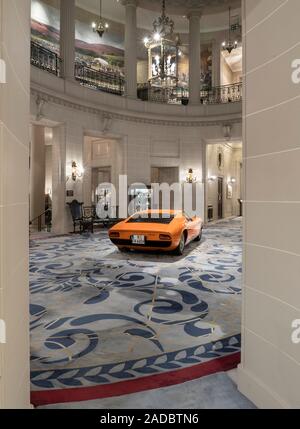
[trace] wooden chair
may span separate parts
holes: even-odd
[[[85,216],[85,214],[83,208],[83,203],[78,202],[77,200],[73,200],[71,203],[67,203],[70,209],[71,214],[73,222],[74,231],[72,232],[76,233],[76,227],[79,227],[79,233],[81,234],[86,231],[90,229],[93,234],[94,230],[93,225],[94,225],[93,216],[88,216],[90,217]]]

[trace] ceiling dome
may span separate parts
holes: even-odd
[[[230,6],[235,7],[239,7],[242,1],[238,0],[166,0],[166,7],[168,13],[176,15],[176,14],[180,15],[187,14],[189,10],[202,9],[204,13],[213,13],[222,11],[226,10]],[[162,0],[138,0],[139,7],[155,11],[161,10]]]
[[[222,31],[228,29],[228,7],[232,5],[232,15],[240,15],[241,0],[166,0],[166,12],[168,16],[171,16],[175,23],[176,32],[183,33],[188,33],[188,22],[186,16],[190,10],[203,8],[203,16],[201,20],[201,32]],[[149,31],[153,30],[153,22],[161,12],[162,0],[138,0],[138,5],[137,12],[139,28]],[[121,0],[103,0],[103,16],[115,22],[125,24],[125,10]],[[76,6],[82,9],[97,15],[99,14],[99,0],[76,0]]]

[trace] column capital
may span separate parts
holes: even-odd
[[[190,18],[196,17],[201,18],[203,14],[203,8],[197,8],[193,9],[189,9],[187,15],[186,13],[187,19],[192,19]]]
[[[122,0],[122,5],[127,6],[132,6],[137,7],[138,5],[138,0]]]

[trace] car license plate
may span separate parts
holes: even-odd
[[[145,243],[145,236],[143,235],[134,235],[131,237],[132,243],[133,244],[144,245]]]

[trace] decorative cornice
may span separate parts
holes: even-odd
[[[186,15],[188,19],[193,18],[191,17],[196,17],[201,18],[203,14],[203,8],[198,8],[196,9],[192,9],[188,11]]]
[[[138,0],[122,0],[122,5],[125,6],[132,6],[137,7],[138,5]]]
[[[149,118],[131,115],[128,115],[110,111],[77,103],[56,95],[50,94],[35,88],[31,88],[31,95],[36,99],[42,99],[44,103],[58,105],[87,113],[107,118],[129,122],[141,123],[151,125],[175,126],[182,127],[202,127],[241,123],[242,121],[242,114],[236,116],[236,117],[224,120],[224,117],[216,120],[217,119],[198,121],[184,121],[172,120]]]

